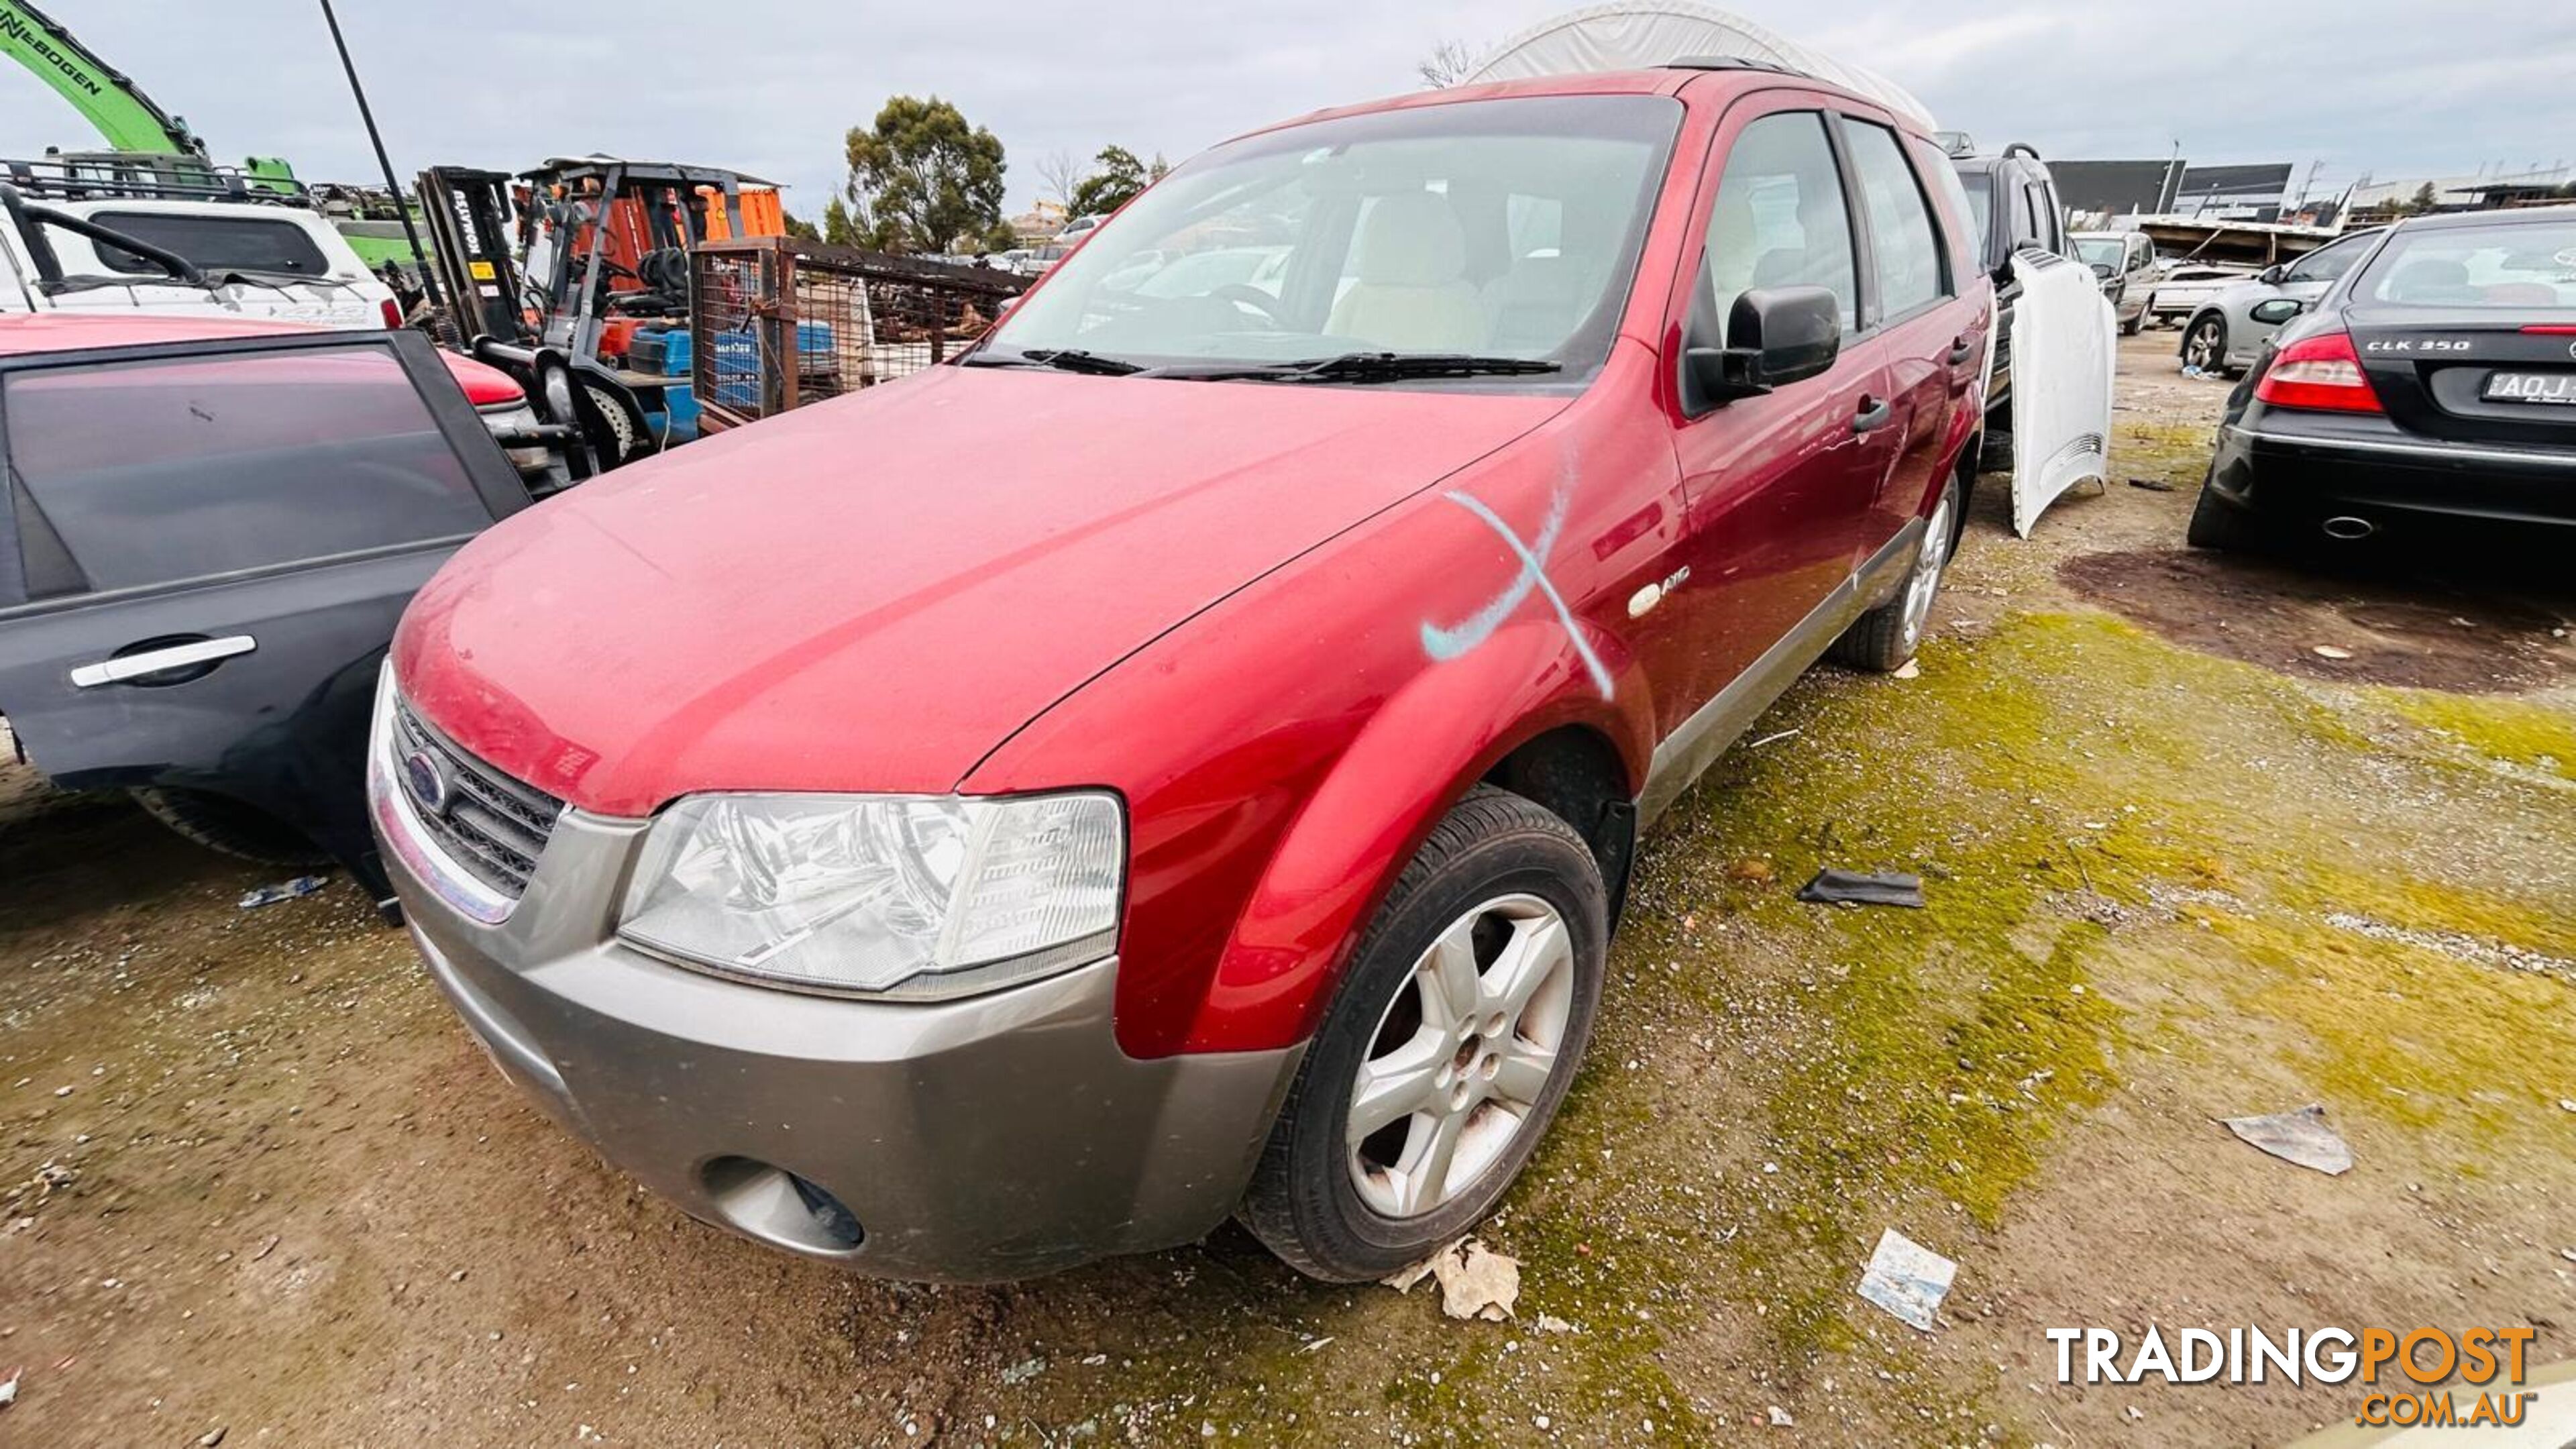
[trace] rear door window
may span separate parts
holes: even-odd
[[[1784,112],[1761,117],[1745,125],[1728,156],[1708,223],[1704,268],[1722,335],[1736,298],[1750,289],[1797,286],[1820,286],[1835,295],[1846,334],[1858,329],[1858,294],[1853,233],[1843,185],[1821,112]]]
[[[175,253],[207,271],[229,270],[318,277],[330,273],[329,261],[311,235],[294,221],[251,213],[234,217],[126,211],[99,211],[90,217],[97,223]],[[134,253],[101,241],[94,246],[102,264],[119,273],[161,276],[162,267]]]
[[[1868,216],[1878,287],[1879,308],[1885,317],[1898,317],[1938,300],[1950,291],[1948,270],[1926,196],[1906,160],[1894,132],[1878,124],[1846,119],[1844,127]]]
[[[397,545],[459,538],[489,525],[493,516],[399,360],[382,345],[28,370],[10,375],[0,393],[0,412],[22,545],[45,539],[62,557],[26,560],[30,597],[164,584]]]

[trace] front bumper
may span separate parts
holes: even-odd
[[[887,1277],[995,1282],[1195,1240],[1219,1224],[1240,1200],[1303,1049],[1131,1059],[1113,1036],[1115,958],[987,996],[931,1005],[864,1002],[803,995],[720,979],[640,954],[614,939],[615,914],[646,823],[565,812],[521,898],[501,912],[457,899],[383,749],[381,726],[369,769],[370,809],[413,937],[437,982],[506,1077],[618,1167],[698,1218],[778,1247]]]
[[[2256,407],[2239,423],[2222,428],[2209,481],[2209,490],[2226,503],[2292,519],[2354,514],[2384,525],[2407,518],[2566,527],[2576,525],[2576,452],[2442,442],[2403,432],[2383,417],[2287,413]]]

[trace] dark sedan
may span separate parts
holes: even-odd
[[[2194,546],[2241,550],[2309,531],[2348,541],[2437,519],[2576,529],[2576,206],[2424,217],[2397,226],[2310,311],[2286,297],[2259,304],[2285,322],[2233,397],[2188,533]]]

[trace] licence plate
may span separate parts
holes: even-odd
[[[2576,406],[2576,373],[2541,373],[2495,372],[2487,378],[2482,395],[2485,401],[2567,406]]]

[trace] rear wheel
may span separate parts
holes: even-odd
[[[1309,1277],[1355,1282],[1386,1276],[1452,1241],[1491,1210],[1528,1160],[1564,1096],[1593,1025],[1606,960],[1608,897],[1590,849],[1563,819],[1522,797],[1481,785],[1443,820],[1402,875],[1363,938],[1276,1122],[1239,1217],[1279,1257]]]
[[[327,857],[299,832],[254,807],[220,795],[193,790],[135,786],[130,793],[144,810],[176,833],[205,848],[242,859],[273,865],[308,866],[321,864]]]
[[[1956,533],[1958,488],[1948,488],[1930,516],[1917,556],[1895,598],[1857,619],[1832,647],[1831,658],[1846,666],[1870,672],[1892,672],[1914,658],[1926,631],[1934,600],[1951,554]]]
[[[2213,374],[2223,371],[2226,354],[2227,327],[2224,318],[2216,314],[2206,314],[2193,320],[2186,333],[2181,350],[2185,368]]]

